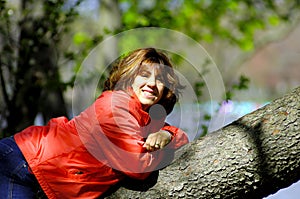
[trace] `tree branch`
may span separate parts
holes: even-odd
[[[252,113],[245,116],[216,132],[209,134],[202,139],[194,141],[180,150],[178,159],[165,169],[161,170],[156,184],[147,190],[130,190],[122,187],[107,198],[220,198],[225,199],[227,198],[260,199],[274,193],[280,189],[288,186],[300,179],[300,136],[299,132],[300,128],[300,86],[287,95]]]

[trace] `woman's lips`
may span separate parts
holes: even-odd
[[[154,91],[150,90],[142,90],[144,97],[148,98],[152,98],[151,99],[155,97],[155,95]]]

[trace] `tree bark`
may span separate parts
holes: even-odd
[[[227,126],[187,145],[178,151],[178,156],[172,164],[160,171],[157,180],[136,183],[134,180],[126,180],[126,182],[120,185],[119,189],[106,198],[218,198],[259,199],[274,193],[280,189],[288,186],[300,179],[300,86],[289,94],[241,118]],[[131,184],[135,188],[135,183],[144,189],[136,187],[137,190],[130,190],[133,188],[124,188]]]

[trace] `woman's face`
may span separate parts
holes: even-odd
[[[141,104],[142,104],[143,110],[145,110],[151,106],[155,104],[161,99],[163,92],[164,88],[163,77],[160,70],[159,69],[158,64],[142,64],[140,69],[136,77],[133,82],[132,87]]]

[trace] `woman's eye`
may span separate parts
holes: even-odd
[[[149,73],[145,72],[141,72],[140,75],[140,76],[145,77],[149,77]]]
[[[163,76],[157,76],[156,78],[158,81],[163,83],[164,81],[164,80]]]

